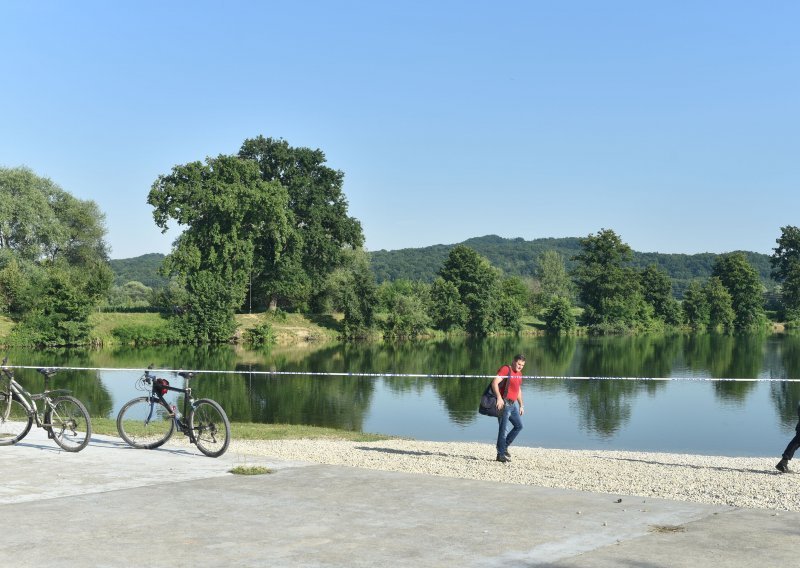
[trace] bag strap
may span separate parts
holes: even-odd
[[[508,365],[508,371],[509,369],[508,375],[505,381],[505,385],[503,395],[503,396],[504,401],[507,397],[510,381],[512,374],[512,369],[511,365]]]

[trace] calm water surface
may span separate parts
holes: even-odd
[[[299,376],[263,375],[266,371],[489,375],[519,351],[527,355],[526,375],[569,377],[648,377],[680,379],[667,381],[528,379],[524,383],[526,407],[525,427],[516,444],[556,448],[638,450],[745,456],[778,456],[794,431],[800,399],[800,383],[710,381],[715,378],[800,379],[800,337],[791,335],[681,336],[586,338],[502,338],[415,343],[347,345],[249,351],[230,346],[48,351],[9,351],[9,361],[16,365],[142,369],[152,362],[156,368],[228,371],[232,373],[200,375],[192,384],[196,397],[210,397],[221,403],[233,421],[309,424],[440,441],[493,441],[497,420],[477,415],[477,401],[488,380],[481,378],[446,378]],[[141,371],[63,371],[54,378],[55,388],[68,388],[87,404],[93,416],[115,416],[123,402],[141,394],[133,388]],[[19,370],[18,376],[29,389],[41,388],[41,379],[35,371]],[[182,379],[168,374],[164,377],[178,385]]]

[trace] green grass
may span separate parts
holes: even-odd
[[[244,423],[232,423],[231,427],[233,440],[274,440],[307,439],[325,439],[363,442],[390,439],[390,436],[303,425]],[[115,419],[92,417],[92,432],[103,435],[118,436]]]
[[[273,470],[264,466],[249,465],[243,465],[235,467],[228,472],[239,475],[256,475],[269,474],[273,473]]]
[[[7,337],[10,333],[14,325],[12,320],[5,316],[0,315],[0,338]]]

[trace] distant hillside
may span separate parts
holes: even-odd
[[[157,288],[167,286],[167,280],[158,273],[159,269],[166,255],[155,253],[142,255],[138,257],[125,259],[114,259],[109,262],[114,273],[114,285],[121,286],[130,281],[137,281],[152,288]]]
[[[563,256],[568,270],[574,267],[575,263],[572,259],[580,251],[579,238],[549,238],[527,241],[521,238],[509,239],[493,235],[468,239],[461,243],[474,249],[507,275],[530,277],[534,275],[538,266],[538,258],[545,250],[555,250]],[[383,250],[370,253],[373,270],[378,282],[402,279],[432,281],[455,244],[389,251]],[[683,291],[691,280],[708,278],[717,255],[712,253],[688,254],[643,253],[634,251],[633,267],[642,268],[654,263],[667,271],[673,278],[675,296],[682,297]],[[743,251],[749,261],[759,273],[767,288],[771,290],[776,285],[770,276],[769,255]]]
[[[521,238],[509,239],[493,235],[468,239],[461,243],[474,249],[507,275],[530,277],[535,274],[540,256],[545,250],[555,250],[563,256],[568,269],[574,268],[575,263],[572,259],[580,250],[579,239],[571,237],[538,239],[527,241]],[[384,250],[370,252],[372,268],[378,282],[402,279],[432,281],[455,244],[388,251]],[[634,252],[633,266],[642,269],[654,263],[667,271],[673,280],[674,294],[680,298],[689,282],[695,279],[706,279],[710,274],[717,254],[710,253],[692,254],[671,254]],[[155,253],[127,259],[110,260],[115,276],[115,285],[121,285],[129,281],[135,280],[153,288],[166,286],[167,282],[158,272],[165,255]],[[743,251],[749,261],[759,273],[761,278],[768,290],[774,289],[775,283],[770,276],[769,255]]]

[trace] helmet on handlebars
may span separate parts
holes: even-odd
[[[160,378],[156,378],[153,384],[153,390],[156,394],[160,393],[162,396],[168,392],[169,383],[166,379]]]

